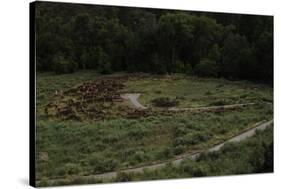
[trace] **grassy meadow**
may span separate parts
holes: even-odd
[[[127,82],[127,91],[133,93],[131,92],[141,93],[140,100],[143,104],[149,107],[152,106],[151,101],[156,98],[164,97],[168,97],[172,99],[176,99],[180,101],[178,107],[190,107],[209,106],[218,104],[222,105],[227,104],[244,103],[264,101],[272,102],[273,100],[272,91],[266,86],[260,85],[256,85],[252,83],[245,81],[237,81],[233,82],[222,79],[216,79],[192,77],[177,74],[175,76],[155,78],[151,77],[140,79],[139,78],[133,79]]]
[[[243,141],[239,143],[227,143],[220,151],[216,152],[211,152],[203,154],[195,161],[187,159],[181,162],[180,166],[175,166],[168,163],[164,168],[152,171],[145,170],[143,174],[129,174],[119,173],[117,177],[114,181],[120,182],[129,181],[151,180],[156,179],[164,179],[187,178],[193,177],[216,176],[223,176],[237,174],[262,173],[272,172],[273,160],[273,129],[272,127],[261,132],[257,132],[256,135]],[[83,183],[83,180],[80,181]]]
[[[36,133],[36,178],[40,185],[49,185],[48,180],[63,178],[71,184],[76,182],[70,180],[73,176],[77,177],[122,170],[171,160],[180,155],[205,150],[245,131],[258,122],[273,119],[273,109],[272,104],[273,98],[273,92],[270,86],[243,81],[233,82],[222,79],[211,79],[186,76],[180,74],[169,76],[164,76],[141,74],[132,74],[118,73],[110,75],[101,75],[94,72],[84,71],[71,74],[57,75],[50,73],[37,73],[36,90],[36,110],[37,114]],[[121,81],[124,86],[118,93],[140,93],[139,102],[149,109],[142,110],[147,114],[138,114],[134,117],[129,117],[123,112],[135,110],[130,102],[125,100],[113,102],[108,107],[106,102],[93,103],[98,110],[106,105],[107,111],[106,115],[99,118],[90,118],[81,114],[83,119],[64,119],[54,116],[46,116],[45,111],[46,105],[58,101],[57,94],[77,87],[86,82],[91,82],[103,79]],[[152,179],[163,178],[171,178],[199,176],[190,172],[191,166],[195,169],[208,169],[206,175],[215,175],[244,173],[236,170],[227,170],[229,159],[236,158],[235,152],[224,150],[214,155],[207,155],[192,163],[184,162],[184,167],[189,167],[186,173],[183,168],[169,167],[162,170],[141,175],[118,175],[117,181]],[[163,113],[166,107],[155,107],[152,101],[163,97],[176,100],[178,102],[174,107],[200,107],[254,102],[254,105],[222,111],[167,112]],[[240,148],[247,158],[248,143],[256,145],[249,140],[240,144],[230,145],[224,149],[234,148],[237,152]],[[218,158],[214,160],[216,164],[224,163],[220,171],[209,165],[213,156]],[[256,136],[263,141],[262,135],[268,137],[272,136],[272,130],[267,130],[264,134],[260,133]],[[256,171],[249,168],[245,173],[250,173]],[[252,150],[248,153],[252,156]],[[86,181],[92,183],[97,181]]]

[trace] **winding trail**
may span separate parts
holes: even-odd
[[[120,96],[124,99],[126,99],[130,100],[133,105],[138,109],[146,109],[148,108],[139,103],[137,99],[139,98],[140,94],[138,93],[126,93],[128,94],[124,94]]]
[[[228,140],[222,143],[218,144],[211,148],[203,152],[211,152],[220,150],[224,145],[225,143],[230,142],[239,142],[244,140],[254,135],[257,130],[263,130],[272,125],[273,124],[273,120],[269,120],[271,121],[265,121],[259,122],[253,125],[252,128]],[[188,158],[194,160],[200,155],[203,151],[191,154],[186,154],[179,156],[178,156],[172,160],[169,160],[165,162],[149,165],[136,168],[121,170],[121,172],[128,173],[141,173],[145,170],[143,169],[150,170],[155,170],[164,167],[167,163],[171,163],[174,165],[179,165],[184,159]],[[115,178],[117,175],[117,171],[112,171],[114,172],[109,172],[101,174],[92,175],[86,176],[79,176],[76,178],[89,179],[98,179],[107,180]],[[60,179],[51,179],[48,181],[52,182],[59,181],[63,181],[64,179],[62,178]]]
[[[210,110],[225,109],[230,109],[238,107],[243,107],[251,105],[255,105],[257,103],[244,103],[242,104],[234,104],[228,105],[214,106],[202,107],[186,108],[177,108],[175,107],[167,109],[170,111],[185,111],[200,110]]]
[[[169,108],[168,111],[176,111],[174,112],[181,111],[190,111],[211,110],[226,109],[230,109],[238,107],[243,107],[257,104],[255,103],[243,103],[238,104],[225,105],[217,106],[212,106],[202,107],[184,108],[176,108],[178,107]],[[144,106],[138,101],[138,99],[141,94],[139,93],[127,93],[120,96],[123,97],[121,98],[128,100],[130,100],[133,106],[138,109],[142,109],[143,110],[148,108]]]

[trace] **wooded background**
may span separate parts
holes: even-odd
[[[267,16],[232,14],[187,11],[109,6],[41,2],[37,2],[36,9],[36,61],[37,71],[53,71],[59,74],[64,73],[71,73],[83,69],[90,69],[105,74],[116,71],[145,72],[157,74],[184,73],[207,77],[222,77],[233,80],[244,79],[273,83],[273,16]]]

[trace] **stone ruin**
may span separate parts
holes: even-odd
[[[122,100],[119,90],[123,89],[124,85],[119,81],[111,79],[102,79],[91,82],[87,82],[77,87],[69,89],[61,94],[56,96],[55,100],[45,106],[45,112],[46,116],[54,116],[60,119],[69,119],[80,120],[85,117],[92,118],[103,118],[107,113],[107,111],[114,102],[121,102]]]

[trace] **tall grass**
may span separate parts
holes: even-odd
[[[176,166],[171,164],[167,164],[167,166],[161,169],[153,170],[148,170],[143,173],[137,173],[129,175],[130,181],[159,179],[182,178],[195,177],[228,175],[243,174],[264,173],[273,172],[273,127],[267,129],[264,131],[258,131],[255,136],[249,138],[244,141],[237,143],[228,143],[219,151],[207,153],[200,155],[196,161],[188,159],[184,160],[180,165]],[[113,181],[121,181],[123,177],[118,177]]]
[[[206,161],[200,160],[207,163],[186,163],[181,170],[168,165],[163,171],[148,172],[144,175],[136,176],[122,174],[120,170],[132,167],[136,167],[171,159],[178,155],[192,151],[206,149],[235,135],[251,127],[251,125],[259,121],[272,119],[273,113],[272,106],[265,104],[259,104],[231,111],[219,112],[197,112],[191,113],[185,112],[166,115],[155,114],[151,116],[133,119],[128,119],[121,116],[97,121],[90,120],[72,121],[54,120],[44,117],[44,106],[53,100],[54,94],[85,82],[101,77],[100,75],[92,72],[78,72],[73,74],[57,75],[50,73],[38,73],[36,97],[37,109],[36,138],[36,168],[37,179],[42,181],[43,185],[53,178],[63,178],[55,184],[94,183],[102,181],[94,179],[90,180],[74,179],[82,176],[113,171],[119,171],[120,173],[117,180],[123,181],[143,179],[170,178],[176,178],[184,176],[200,176],[225,173],[227,162],[221,173],[213,167],[207,166],[211,157],[216,158],[217,154],[209,155]],[[181,77],[168,79],[148,76],[143,78],[130,78],[127,82],[124,92],[142,92],[141,100],[145,105],[153,99],[165,96],[179,101],[179,106],[189,106],[208,105],[216,100],[227,99],[232,103],[238,100],[248,101],[264,99],[268,102],[272,100],[272,90],[266,86],[257,86],[252,83],[241,82],[237,83],[214,79],[201,79]],[[229,162],[232,156],[227,155]],[[260,144],[254,143],[253,148]],[[248,172],[253,171],[248,166]],[[231,175],[236,171],[231,170]],[[257,160],[256,165],[261,164]],[[257,156],[261,155],[257,152]]]

